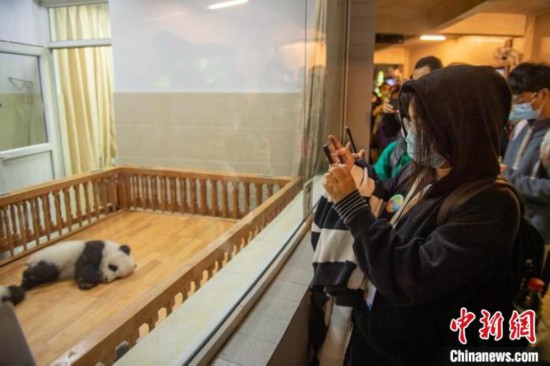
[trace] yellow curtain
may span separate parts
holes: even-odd
[[[110,47],[85,47],[81,48],[59,49],[54,51],[56,73],[59,81],[58,94],[61,125],[64,130],[64,154],[67,176],[110,166],[116,154],[115,131],[112,95],[113,89],[112,53]],[[106,6],[94,5],[53,8],[51,14],[52,40],[75,40],[104,38],[110,35],[108,10]]]

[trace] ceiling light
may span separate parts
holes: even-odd
[[[225,8],[238,5],[247,3],[249,1],[247,0],[229,0],[231,1],[226,1],[213,4],[208,6],[208,9],[213,10],[218,9]]]
[[[445,41],[446,39],[447,38],[443,35],[422,35],[420,38],[420,40],[425,41]]]

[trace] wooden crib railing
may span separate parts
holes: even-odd
[[[127,167],[118,167],[64,179],[26,189],[0,197],[0,256],[0,266],[29,253],[61,240],[72,234],[111,216],[120,210],[132,210],[205,215],[225,218],[240,219],[232,228],[206,247],[197,255],[144,297],[116,317],[99,325],[93,333],[62,355],[54,364],[92,365],[101,362],[111,365],[115,356],[115,348],[125,340],[133,347],[141,333],[146,334],[154,328],[161,314],[169,315],[174,308],[196,291],[257,235],[296,195],[301,189],[300,178],[277,177],[273,178],[254,175],[242,175],[180,170]]]
[[[243,217],[288,182],[286,178],[265,178],[255,175],[229,175],[210,172],[132,168],[126,167],[120,175],[122,181],[120,185],[122,190],[122,208],[136,210],[146,210],[179,213],[186,213],[228,218],[239,219]]]
[[[253,175],[237,175],[173,169],[161,169],[129,167],[117,167],[64,179],[26,189],[0,197],[0,265],[9,262],[51,243],[56,242],[98,221],[110,216],[120,209],[194,214],[237,219],[242,218],[290,180],[283,178],[269,178]]]
[[[36,186],[9,194],[0,197],[0,265],[9,262],[51,243],[61,240],[68,235],[112,214],[119,209],[118,184],[118,175],[121,169],[115,168],[95,173],[89,173]]]

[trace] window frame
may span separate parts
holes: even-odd
[[[36,57],[38,62],[40,86],[44,109],[44,119],[47,141],[42,143],[5,150],[0,150],[0,160],[6,160],[40,153],[51,149],[54,154],[56,149],[54,144],[56,140],[55,133],[50,122],[55,120],[54,110],[52,108],[51,94],[49,91],[52,85],[50,79],[51,74],[49,70],[50,65],[48,56],[49,52],[46,48],[39,46],[4,42],[0,42],[0,53]]]

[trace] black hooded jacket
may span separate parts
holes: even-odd
[[[492,68],[461,65],[437,70],[419,79],[406,83],[402,90],[413,89],[429,114],[429,121],[423,122],[433,124],[437,148],[452,166],[450,173],[439,181],[434,181],[423,197],[393,228],[386,219],[376,219],[365,204],[358,204],[358,193],[354,192],[334,206],[355,238],[354,250],[361,268],[378,289],[366,321],[360,325],[366,351],[365,360],[354,359],[354,363],[367,362],[374,365],[443,365],[450,362],[449,351],[459,348],[458,333],[450,330],[451,321],[459,317],[462,306],[477,316],[467,329],[467,346],[494,345],[509,345],[506,341],[512,301],[509,280],[511,248],[517,231],[519,215],[517,200],[509,190],[495,187],[482,192],[457,209],[444,223],[438,226],[436,220],[442,202],[454,189],[467,182],[499,175],[498,150],[498,137],[509,112],[511,96],[505,80]],[[483,341],[479,338],[481,308],[493,312],[500,310],[504,316],[504,339],[499,342]],[[386,200],[395,193],[397,178],[388,182]]]

